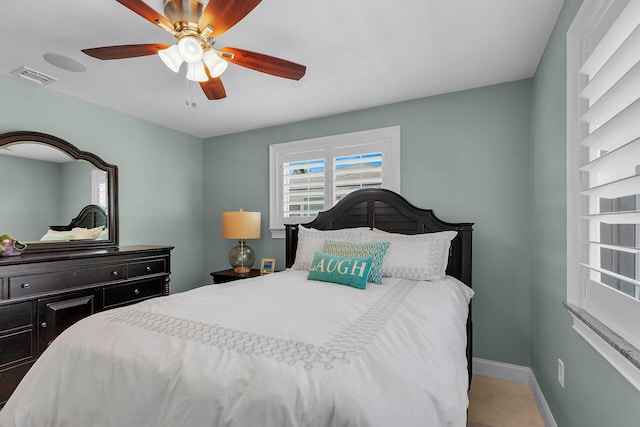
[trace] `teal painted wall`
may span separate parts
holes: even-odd
[[[52,134],[68,141],[82,150],[93,152],[109,163],[119,165],[120,245],[154,244],[173,245],[171,287],[173,292],[185,290],[204,283],[202,257],[202,203],[203,199],[202,166],[202,140],[158,125],[74,98],[62,95],[50,89],[37,86],[13,77],[0,75],[0,133],[19,130],[31,130]],[[8,193],[7,182],[0,184],[0,199]],[[27,183],[17,181],[11,185],[20,186]]]
[[[91,203],[91,172],[95,169],[89,162],[81,161],[58,163],[0,155],[0,174],[3,178],[2,193],[3,201],[0,205],[0,230],[0,234],[8,233],[23,242],[38,241],[47,231],[51,225],[68,225],[72,219],[76,217],[82,208]]]
[[[566,33],[580,5],[581,0],[566,0],[533,82],[531,157],[531,189],[533,214],[532,248],[532,348],[531,365],[557,423],[560,427],[600,427],[604,426],[633,427],[640,425],[640,393],[632,386],[571,328],[571,317],[561,304],[566,298],[566,44]],[[556,379],[558,357],[565,362],[565,389],[561,388]]]
[[[91,172],[94,168],[90,163],[83,161],[75,161],[61,164],[61,186],[64,189],[61,196],[61,204],[62,208],[61,215],[61,225],[67,225],[71,220],[77,216],[81,209],[90,204],[92,196],[91,191]]]
[[[257,251],[258,263],[261,257],[276,258],[276,267],[284,267],[284,240],[271,239],[268,229],[268,144],[397,125],[401,126],[402,150],[402,194],[416,206],[434,209],[437,215],[447,221],[474,221],[474,288],[478,294],[474,297],[475,353],[478,357],[530,366],[530,250],[527,243],[530,237],[529,156],[531,79],[395,104],[308,121],[207,139],[204,145],[204,203],[205,265],[212,271],[228,267],[227,253],[235,243],[221,238],[220,219],[221,211],[242,209],[262,211],[262,239],[248,242]]]
[[[39,240],[47,231],[50,225],[58,224],[62,221],[61,206],[62,193],[60,187],[62,176],[60,164],[0,155],[0,235],[7,234],[23,242]],[[25,191],[26,187],[30,191]]]

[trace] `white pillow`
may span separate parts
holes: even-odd
[[[450,244],[457,234],[456,230],[432,233],[409,235],[382,232],[375,230],[361,233],[364,241],[383,241],[391,243],[381,269],[382,277],[395,277],[416,280],[439,280],[444,278],[448,260]]]
[[[39,240],[44,241],[58,241],[81,240],[94,240],[98,238],[103,230],[103,227],[98,227],[89,229],[85,228],[76,227],[71,230],[67,231],[57,231],[49,229],[45,235]]]
[[[315,252],[322,252],[324,241],[329,240],[351,242],[358,242],[361,237],[361,232],[366,231],[371,231],[367,227],[343,229],[337,230],[319,230],[298,226],[298,242],[295,261],[291,268],[295,270],[309,270],[311,264],[314,256]]]
[[[39,241],[68,241],[73,239],[75,237],[71,231],[57,231],[49,229],[45,235]]]
[[[104,227],[97,227],[89,229],[85,228],[76,227],[71,230],[71,232],[74,236],[74,240],[94,240],[98,238]]]
[[[108,233],[108,229],[104,228],[105,229],[102,229],[97,239],[100,240],[107,240],[109,235]]]

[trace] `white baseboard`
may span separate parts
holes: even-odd
[[[474,374],[515,382],[523,384],[529,384],[531,369],[527,367],[500,362],[493,361],[479,358],[472,358],[472,369]]]
[[[517,365],[477,358],[472,358],[472,369],[474,374],[515,382],[528,385],[535,400],[546,427],[557,427],[557,425],[531,368]]]

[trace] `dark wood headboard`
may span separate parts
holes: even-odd
[[[53,225],[49,228],[56,231],[68,231],[75,227],[84,228],[94,228],[107,225],[107,215],[104,209],[97,205],[86,205],[80,212],[77,217],[72,219],[69,225],[64,226],[62,225]]]
[[[351,193],[346,196],[334,207],[321,213],[311,222],[303,225],[307,227],[322,230],[330,230],[365,226],[395,233],[410,234],[419,234],[453,230],[459,233],[452,242],[447,270],[447,274],[457,278],[468,286],[472,288],[472,231],[473,223],[448,223],[437,218],[432,210],[418,208],[410,203],[402,196],[392,191],[384,189],[363,189]],[[298,225],[286,225],[286,267],[290,268],[294,264],[297,245]]]

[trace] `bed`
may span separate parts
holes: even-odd
[[[469,384],[471,272],[471,223],[455,224],[439,221],[431,211],[415,208],[402,197],[387,190],[362,190],[352,193],[306,226],[287,226],[286,271],[218,285],[203,286],[193,290],[95,314],[71,326],[57,338],[32,367],[0,413],[1,427],[21,426],[350,426],[429,425],[462,427],[466,424],[467,390]],[[300,264],[319,236],[330,236],[323,244],[350,245],[349,240],[339,241],[339,232],[372,238],[377,246],[417,235],[424,239],[446,232],[455,235],[446,249],[446,277],[429,281],[383,276],[379,285],[367,283],[365,290],[328,281],[306,280],[312,271],[318,273],[318,258],[327,255],[319,251],[306,271]],[[374,257],[353,257],[351,261],[370,262]]]
[[[75,228],[81,228],[90,229],[98,227],[106,227],[107,223],[107,215],[105,211],[101,206],[95,205],[87,205],[80,211],[76,217],[72,219],[68,225],[53,225],[49,227],[51,230],[60,231],[69,231]]]
[[[46,233],[41,237],[40,241],[59,241],[82,240],[102,240],[108,238],[107,219],[107,215],[104,209],[100,206],[91,204],[83,207],[76,217],[73,218],[68,225],[50,225]]]
[[[320,230],[329,230],[362,227],[407,235],[453,231],[458,234],[451,242],[446,269],[446,275],[456,278],[472,289],[472,239],[473,223],[451,223],[440,220],[432,210],[417,208],[400,195],[392,191],[384,189],[363,189],[350,194],[332,209],[320,213],[315,220],[304,226]],[[290,268],[294,263],[297,249],[299,225],[286,225],[286,267]],[[466,351],[468,376],[470,385],[472,374],[472,343],[473,339],[472,304],[469,303],[466,325],[467,341]]]

